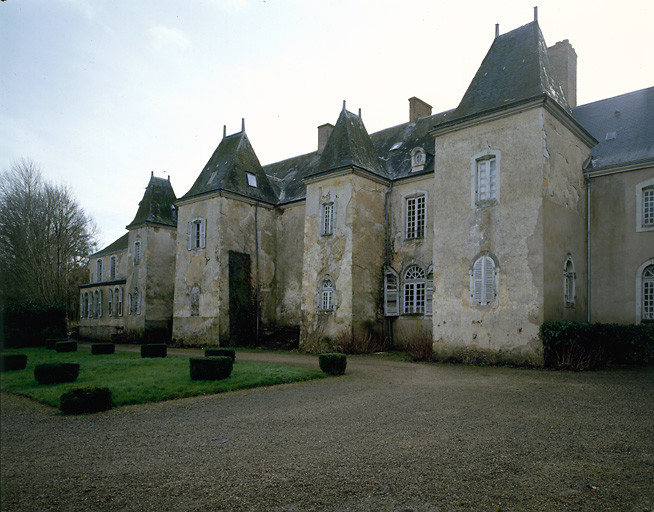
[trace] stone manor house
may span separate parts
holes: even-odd
[[[654,321],[654,87],[583,105],[576,105],[576,53],[567,39],[547,48],[537,20],[496,37],[460,103],[451,110],[434,114],[429,104],[415,97],[409,100],[409,121],[369,135],[360,116],[343,107],[335,124],[319,125],[317,150],[262,167],[244,129],[223,137],[191,188],[178,199],[169,180],[152,176],[126,235],[90,257],[90,282],[80,286],[81,336],[103,340],[122,332],[137,339],[165,331],[178,344],[220,345],[279,329],[299,329],[300,344],[325,337],[374,335],[400,342],[414,336],[430,336],[436,356],[457,355],[471,349],[510,362],[543,364],[538,329],[543,321],[557,319],[628,323]]]

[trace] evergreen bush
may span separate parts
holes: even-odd
[[[141,344],[141,358],[167,357],[167,346],[164,344]]]
[[[45,348],[49,350],[55,350],[55,346],[57,342],[69,341],[66,339],[68,338],[50,338],[46,340],[45,344]]]
[[[112,408],[112,396],[109,388],[103,387],[90,386],[84,387],[71,388],[60,396],[60,410],[65,414],[72,414],[93,413],[108,410]]]
[[[231,348],[221,347],[217,347],[215,348],[206,348],[204,352],[205,357],[220,356],[230,357],[234,363],[235,357],[236,354],[235,349]]]
[[[328,353],[319,355],[319,368],[325,373],[333,375],[340,375],[344,374],[346,367],[346,355],[341,353]]]
[[[60,353],[67,352],[73,352],[77,351],[78,345],[77,347],[77,342],[73,341],[59,341],[55,343],[55,351]]]
[[[95,355],[104,354],[115,354],[115,344],[111,343],[96,343],[91,345],[91,350],[92,354],[97,354]]]
[[[206,356],[204,357],[193,357],[189,358],[190,376],[192,380],[217,380],[224,379],[230,376],[233,368],[233,362],[230,356]]]
[[[41,384],[53,384],[67,382],[73,382],[78,378],[80,365],[77,363],[60,362],[56,363],[44,363],[36,366],[34,372],[35,379]]]
[[[27,359],[27,355],[21,354],[2,354],[0,357],[0,371],[6,371],[21,370],[26,368]]]
[[[0,325],[0,329],[3,329],[5,347],[14,347],[43,346],[47,338],[61,338],[66,336],[66,310],[64,304],[43,304],[27,301],[23,302],[6,304],[0,311],[0,318],[4,318]]]

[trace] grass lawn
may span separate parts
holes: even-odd
[[[327,375],[318,370],[272,364],[238,361],[238,354],[230,378],[214,381],[194,381],[190,379],[189,357],[170,355],[164,358],[142,358],[136,353],[118,353],[106,355],[94,355],[86,351],[60,353],[42,348],[6,349],[5,354],[18,353],[27,354],[27,367],[23,370],[0,373],[0,389],[11,393],[28,396],[46,404],[58,407],[61,394],[72,387],[85,386],[103,386],[111,389],[114,406],[151,402],[264,386],[322,378]],[[34,377],[35,365],[47,362],[75,362],[80,364],[79,378],[74,382],[40,386]]]

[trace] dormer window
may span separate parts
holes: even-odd
[[[257,182],[256,175],[252,173],[246,172],[247,180],[248,184],[250,187],[257,188]]]
[[[411,163],[412,167],[411,171],[414,172],[421,171],[424,169],[426,158],[426,154],[425,150],[421,147],[417,147],[412,150],[411,155]]]

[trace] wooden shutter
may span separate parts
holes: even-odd
[[[483,304],[490,304],[495,301],[496,291],[496,277],[494,265],[492,259],[488,257],[484,257],[483,271],[484,277],[484,291]]]
[[[433,287],[433,270],[429,269],[426,281],[425,311],[425,315],[432,315]]]
[[[478,258],[474,264],[472,274],[472,283],[471,298],[474,303],[478,304],[482,304],[482,286],[483,280],[482,276],[483,258]]]
[[[200,224],[200,248],[205,248],[206,242],[206,219],[201,219]]]
[[[494,158],[488,161],[489,169],[489,188],[488,199],[497,199],[497,192],[496,165],[496,161]]]
[[[384,306],[385,316],[399,316],[399,296],[398,277],[396,272],[390,267],[386,267],[384,275]]]

